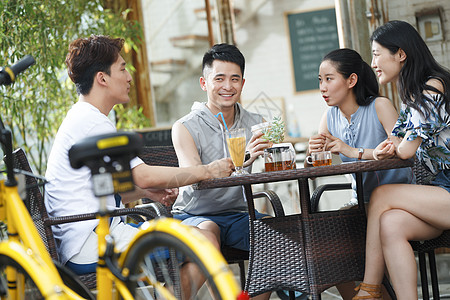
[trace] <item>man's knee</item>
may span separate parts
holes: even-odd
[[[217,249],[220,249],[220,230],[219,226],[215,223],[211,221],[206,221],[201,223],[200,223],[197,228]]]

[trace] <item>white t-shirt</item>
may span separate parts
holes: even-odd
[[[45,176],[48,182],[45,186],[45,203],[50,217],[58,217],[77,214],[92,213],[98,211],[99,203],[92,191],[91,176],[90,171],[86,166],[79,169],[73,169],[70,165],[68,153],[71,146],[85,137],[116,132],[115,126],[108,117],[91,104],[79,101],[72,107],[61,125],[55,138],[48,162]],[[72,256],[78,253],[89,235],[98,224],[98,219],[57,225],[52,227],[61,261],[64,265]],[[115,208],[116,204],[112,195],[107,199],[108,207]],[[131,169],[143,162],[139,158],[134,158],[131,162]]]

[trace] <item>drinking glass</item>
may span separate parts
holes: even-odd
[[[234,129],[224,132],[229,152],[232,160],[235,167],[235,171],[230,175],[235,176],[246,174],[249,173],[243,169],[244,160],[245,156],[246,140],[245,128],[237,128],[239,129]]]
[[[321,152],[312,152],[306,159],[307,163],[311,164],[316,167],[319,166],[327,166],[332,164],[332,155],[331,151],[323,151]]]

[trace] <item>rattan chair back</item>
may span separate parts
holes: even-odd
[[[36,177],[26,175],[26,196],[24,200],[26,206],[43,241],[53,260],[58,261],[58,256],[54,236],[50,225],[47,224],[49,217],[45,206],[43,194],[43,184],[39,185]],[[31,174],[33,173],[25,153],[20,147],[13,152],[14,164],[14,168],[28,172]],[[80,275],[79,278],[87,288],[92,289],[96,287],[96,272]]]
[[[37,178],[29,175],[25,175],[26,192],[26,196],[23,200],[33,220],[35,225],[51,256],[54,260],[58,260],[58,253],[57,255],[55,240],[51,228],[45,225],[44,223],[48,216],[45,206],[42,192],[43,184],[39,185]],[[33,173],[24,151],[20,148],[13,152],[14,164],[14,168],[25,171],[31,174]]]
[[[432,290],[433,294],[433,299],[440,299],[436,260],[435,255],[435,249],[442,248],[450,248],[450,230],[446,230],[438,237],[430,240],[422,241],[412,241],[410,242],[413,248],[413,250],[417,252],[419,260],[419,267],[422,290],[422,298],[425,300],[430,299],[428,288],[428,278],[425,254],[428,254],[428,258]],[[417,184],[426,185],[431,184],[433,176],[421,163],[416,157],[413,169]]]

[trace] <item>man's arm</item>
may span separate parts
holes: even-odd
[[[202,165],[202,162],[198,153],[197,148],[193,139],[190,133],[187,129],[183,124],[179,122],[175,122],[172,128],[172,139],[173,145],[177,155],[180,167],[186,167]]]
[[[179,168],[156,166],[151,166],[144,164],[136,166],[133,170],[133,175],[136,185],[142,188],[173,188],[192,184],[204,180],[214,178],[226,177],[230,175],[233,169],[233,164],[230,158],[226,158],[212,162],[207,165],[202,164],[193,140],[186,128],[181,124],[177,122],[172,129],[172,136],[173,142],[179,161]]]
[[[154,188],[174,188],[192,184],[203,180],[215,178],[228,177],[231,173],[233,169],[233,165],[230,158],[225,158],[223,159],[214,161],[207,165],[203,165],[179,168],[175,167],[151,166],[144,163],[141,164],[132,169],[133,178],[136,185],[143,189]]]
[[[122,193],[120,194],[122,203],[126,204],[132,202],[139,200],[143,198],[148,198],[155,201],[159,202],[165,206],[169,206],[173,204],[176,199],[178,195],[178,188],[168,189],[152,189],[154,188],[146,189],[142,189],[135,185],[135,190],[131,192]]]

